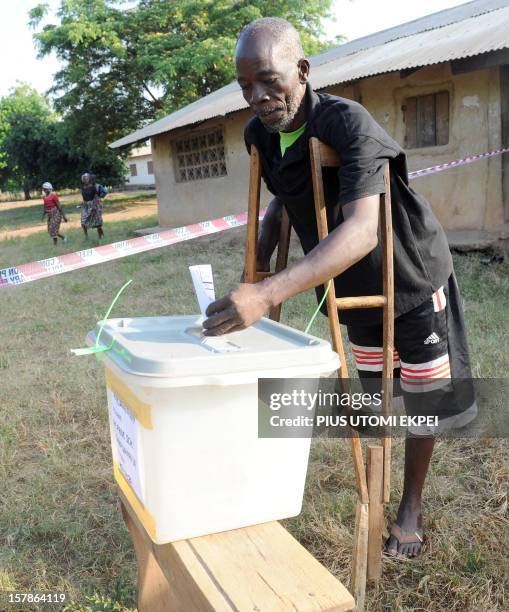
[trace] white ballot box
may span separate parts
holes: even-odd
[[[246,330],[215,338],[203,338],[197,316],[162,317],[110,319],[105,324],[99,340],[112,348],[102,354],[106,378],[114,473],[117,482],[154,542],[160,544],[298,515],[301,509],[311,438],[259,438],[258,433],[258,378],[315,378],[332,373],[339,367],[339,359],[327,342],[265,318]],[[95,343],[100,324],[86,337],[89,344]]]

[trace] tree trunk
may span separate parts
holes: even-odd
[[[24,191],[24,199],[26,200],[30,200],[31,198],[30,194],[30,190],[28,186],[25,185],[23,189]]]

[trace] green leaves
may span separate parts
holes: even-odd
[[[66,67],[56,74],[51,94],[55,96],[57,109],[78,124],[83,125],[82,115],[86,113],[89,125],[93,125],[96,136],[110,142],[162,114],[171,112],[225,85],[234,79],[233,53],[239,32],[247,23],[264,16],[279,16],[290,20],[301,33],[306,52],[315,53],[328,45],[322,41],[322,19],[328,15],[333,0],[139,0],[136,4],[113,0],[62,0],[58,14],[59,22],[45,25],[34,37],[41,56],[55,51]],[[44,5],[37,5],[30,13],[31,24],[37,26],[48,13]]]
[[[43,181],[50,180],[57,189],[64,187],[76,187],[79,183],[79,177],[84,170],[92,170],[101,175],[101,179],[109,184],[117,182],[124,173],[123,164],[113,152],[109,150],[104,141],[96,140],[88,141],[89,132],[85,131],[87,139],[80,138],[82,126],[67,118],[61,120],[53,110],[47,97],[41,95],[27,84],[18,84],[9,95],[0,99],[0,187],[9,191],[24,190],[26,199],[34,188],[38,190]]]

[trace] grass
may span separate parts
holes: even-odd
[[[19,229],[36,225],[42,225],[41,218],[43,210],[42,197],[28,202],[24,202],[17,205],[10,203],[7,205],[0,204],[0,232],[5,232],[14,229]],[[109,194],[107,198],[103,201],[105,211],[112,212],[121,211],[136,206],[141,203],[147,203],[155,198],[154,192],[138,193],[133,194],[119,193]],[[79,218],[81,210],[75,209],[77,205],[81,204],[82,200],[80,195],[72,195],[61,200],[62,204],[62,208],[67,218],[71,221],[74,217]]]
[[[2,335],[0,346],[2,409],[0,413],[0,571],[0,590],[66,591],[74,602],[67,608],[73,612],[112,610],[128,611],[135,608],[136,565],[131,541],[120,517],[112,472],[104,379],[100,365],[91,357],[72,357],[69,349],[83,346],[85,335],[103,314],[119,287],[131,277],[134,281],[117,304],[113,316],[137,316],[196,313],[198,309],[187,267],[192,264],[212,262],[218,295],[223,294],[238,280],[242,266],[243,228],[1,291]],[[368,591],[367,608],[371,611],[416,610],[476,612],[509,610],[507,493],[509,477],[509,443],[501,439],[438,441],[426,489],[425,520],[430,541],[424,555],[414,563],[385,560],[382,582]],[[285,521],[285,526],[340,579],[348,584],[356,494],[348,445],[344,441],[315,440],[312,449],[303,511],[298,518]],[[509,263],[482,266],[479,255],[455,256],[456,270],[462,292],[475,376],[504,377],[509,369],[507,344],[509,283]],[[50,256],[55,253],[45,234],[1,242],[0,268]],[[316,304],[311,291],[285,303],[282,321],[303,330]],[[394,441],[393,495],[388,514],[394,517],[402,484],[402,440]],[[135,227],[157,225],[154,218],[107,224],[108,242],[131,236]],[[87,247],[78,230],[70,230],[71,243],[59,246],[59,253]],[[312,330],[317,336],[328,337],[325,317],[319,317]],[[292,258],[300,254],[292,247]]]

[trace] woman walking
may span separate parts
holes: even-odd
[[[96,183],[95,176],[89,173],[86,173],[81,176],[82,188],[81,190],[83,201],[81,216],[81,225],[86,238],[88,238],[88,228],[97,228],[99,238],[103,238],[104,234],[102,227],[103,223],[102,214],[102,203],[101,199],[107,195],[107,190],[101,185]]]
[[[67,242],[67,238],[63,235],[59,233],[62,219],[67,223],[67,219],[60,205],[58,195],[53,190],[51,183],[47,182],[42,184],[43,192],[43,198],[44,208],[42,217],[42,221],[47,214],[47,227],[48,233],[53,240],[53,242],[56,246],[59,237],[65,242]]]

